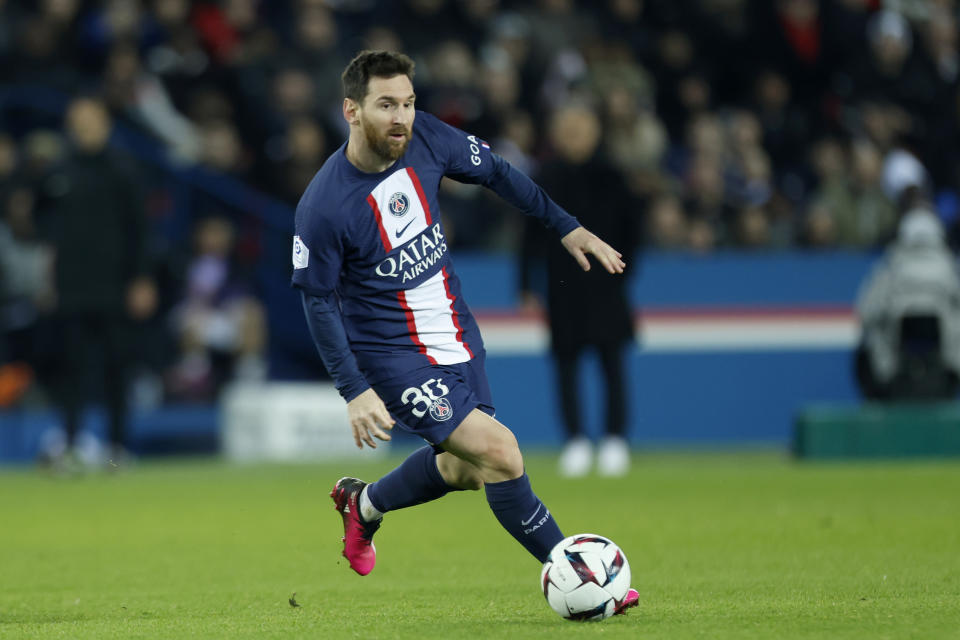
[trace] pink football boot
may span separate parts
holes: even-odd
[[[344,546],[343,555],[349,562],[352,569],[362,576],[369,574],[374,568],[376,560],[376,550],[372,540],[374,533],[379,529],[382,519],[369,523],[365,522],[361,517],[359,505],[359,498],[362,490],[367,484],[355,478],[344,477],[337,482],[330,495],[342,517],[344,528]]]
[[[637,606],[639,599],[639,594],[637,590],[630,588],[626,596],[621,602],[617,604],[614,615],[625,614],[629,608]]]

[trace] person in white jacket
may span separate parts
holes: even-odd
[[[955,257],[945,240],[944,231],[935,213],[923,205],[907,211],[900,222],[897,236],[863,286],[858,298],[857,309],[862,331],[860,346],[857,352],[857,379],[867,399],[886,400],[909,399],[947,399],[956,395],[960,378],[960,275]]]

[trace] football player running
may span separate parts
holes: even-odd
[[[571,255],[585,271],[591,269],[590,256],[611,275],[622,274],[625,264],[620,253],[583,227],[555,203],[534,182],[491,151],[485,142],[415,109],[414,62],[404,54],[364,50],[351,61],[343,73],[343,115],[350,128],[348,141],[332,154],[308,186],[297,207],[293,255],[293,284],[300,289],[307,322],[323,361],[345,402],[356,445],[376,448],[376,440],[388,441],[394,425],[417,435],[430,444],[412,453],[401,465],[372,484],[353,478],[341,478],[330,493],[344,521],[344,555],[357,573],[365,576],[374,568],[376,553],[373,538],[385,513],[434,500],[452,491],[484,489],[490,507],[501,525],[541,563],[564,537],[552,514],[532,490],[515,434],[494,418],[494,407],[484,367],[485,352],[478,327],[462,296],[440,217],[437,194],[442,177],[484,185],[555,232]],[[631,590],[617,608],[620,613],[637,603],[637,591]]]

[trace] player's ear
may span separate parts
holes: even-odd
[[[359,114],[358,116],[359,106],[357,102],[349,98],[344,98],[342,109],[343,111],[343,116],[349,125],[359,125]]]

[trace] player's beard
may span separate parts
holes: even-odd
[[[405,153],[411,137],[409,128],[402,126],[393,127],[383,134],[379,134],[375,126],[361,118],[361,125],[369,148],[379,157],[386,161],[394,162]],[[404,134],[402,142],[396,141],[390,138],[391,134]]]

